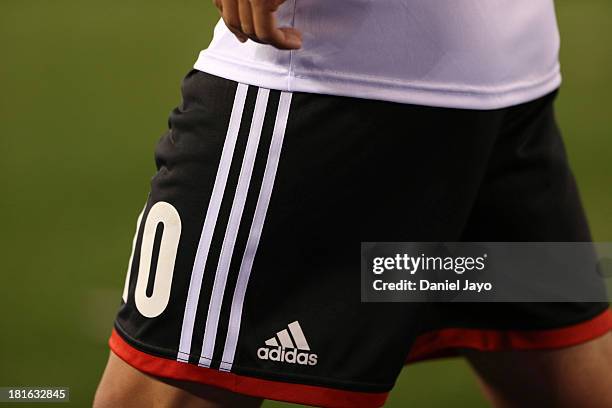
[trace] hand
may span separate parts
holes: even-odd
[[[274,13],[286,0],[213,0],[214,5],[218,8],[225,23],[228,28],[241,42],[245,42],[250,39],[259,43],[268,44],[280,49],[288,50],[301,48],[302,40],[301,34],[298,30],[288,27],[278,27],[276,21]]]

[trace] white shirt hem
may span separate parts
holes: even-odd
[[[550,73],[534,80],[490,88],[480,87],[464,87],[449,85],[415,84],[372,77],[361,77],[349,76],[334,72],[318,72],[312,75],[291,72],[287,69],[250,64],[221,55],[208,49],[201,52],[194,68],[201,71],[230,80],[260,87],[284,91],[323,94],[390,101],[400,103],[439,107],[484,110],[498,109],[531,101],[552,92],[560,86],[562,81],[558,62],[553,68]]]

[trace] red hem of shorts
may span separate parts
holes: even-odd
[[[389,393],[373,393],[349,391],[317,386],[290,383],[260,379],[193,365],[147,354],[133,347],[122,338],[114,329],[109,340],[110,349],[119,357],[127,363],[142,372],[160,377],[186,381],[196,382],[225,389],[238,393],[262,398],[309,405],[332,408],[343,408],[347,407],[366,408],[379,407],[383,405]]]
[[[532,350],[561,348],[576,345],[601,336],[612,330],[612,311],[608,309],[591,319],[577,324],[557,329],[521,331],[504,331],[473,329],[451,328],[429,332],[419,336],[415,341],[407,358],[406,363],[457,355],[457,349],[474,349],[482,351]]]

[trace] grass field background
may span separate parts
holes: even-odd
[[[159,0],[1,0],[0,7],[0,274],[0,386],[52,385],[72,387],[72,407],[89,406],[108,353],[106,342],[120,297],[136,218],[146,197],[149,181],[154,171],[152,155],[154,145],[165,129],[168,112],[179,102],[179,82],[194,62],[199,50],[207,46],[216,14],[208,0],[163,1]],[[563,40],[562,62],[565,81],[558,105],[558,115],[596,240],[612,242],[612,41],[612,3],[608,0],[558,1],[557,5]],[[391,407],[487,407],[467,367],[460,359],[440,362],[419,364],[405,369],[387,406]],[[268,402],[265,407],[282,407],[286,404]]]

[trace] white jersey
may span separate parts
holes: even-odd
[[[303,46],[300,50],[286,51],[249,41],[241,44],[221,21],[217,24],[211,45],[201,53],[194,68],[231,80],[278,90],[328,94],[432,106],[478,109],[497,109],[533,100],[557,88],[561,81],[558,57],[559,39],[553,0],[286,0],[277,13],[279,25],[295,27],[303,33]]]

